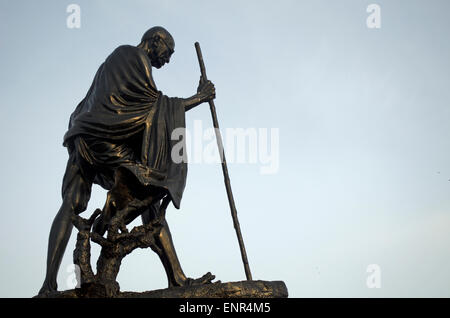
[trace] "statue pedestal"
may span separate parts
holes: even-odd
[[[247,281],[220,283],[214,283],[196,286],[178,287],[142,292],[121,292],[116,296],[119,298],[284,298],[288,297],[288,291],[284,281],[259,281]],[[38,298],[93,298],[104,297],[100,294],[95,294],[95,289],[87,295],[83,295],[80,289],[76,289],[35,296]]]

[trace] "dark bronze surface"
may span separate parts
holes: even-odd
[[[196,94],[188,98],[170,98],[158,91],[152,76],[152,67],[159,68],[168,63],[175,50],[175,42],[169,32],[161,27],[154,27],[146,32],[138,46],[123,45],[117,48],[99,68],[85,98],[80,102],[71,116],[68,130],[64,137],[64,144],[68,149],[69,157],[62,188],[63,202],[53,222],[49,237],[46,277],[39,294],[57,291],[56,279],[59,267],[73,227],[72,221],[79,231],[74,258],[75,264],[80,266],[84,285],[97,281],[103,283],[114,278],[118,271],[121,259],[135,247],[149,246],[158,254],[166,271],[169,287],[208,283],[215,277],[209,274],[197,280],[186,277],[178,260],[166,220],[161,218],[160,202],[172,202],[178,209],[186,182],[187,166],[186,162],[176,163],[171,159],[171,147],[176,141],[170,139],[172,129],[185,127],[185,112],[202,103],[212,100],[215,96],[215,86],[209,81],[201,80]],[[75,217],[86,210],[93,182],[108,190],[107,200],[103,209],[98,211],[88,220]],[[102,245],[102,251],[95,276],[89,265],[90,239]],[[115,241],[116,237],[125,237],[132,234],[136,236],[139,231],[145,231],[134,244]],[[126,225],[140,215],[144,226],[126,233]],[[109,294],[117,292],[111,281]],[[138,202],[145,205],[132,208]],[[146,243],[142,242],[142,237],[147,237]],[[102,238],[107,229],[107,238]]]
[[[237,282],[216,283],[192,286],[174,287],[143,292],[130,292],[126,291],[118,293],[115,297],[118,298],[284,298],[288,297],[288,291],[284,282],[280,281],[259,281],[261,280],[251,281],[246,281]],[[81,289],[76,289],[39,295],[35,298],[76,298],[99,297],[104,297],[102,294],[103,290],[91,288],[89,293]]]
[[[152,77],[152,67],[159,68],[168,63],[175,50],[175,41],[163,27],[154,27],[146,32],[138,46],[123,45],[117,48],[99,68],[87,94],[72,113],[64,141],[69,153],[69,158],[62,186],[63,203],[53,222],[49,238],[46,277],[38,297],[287,297],[287,287],[281,282],[251,281],[251,275],[230,184],[214,103],[215,87],[207,78],[199,43],[196,47],[201,69],[201,75],[197,93],[188,98],[168,97],[158,91]],[[171,202],[178,210],[186,182],[187,165],[185,161],[177,163],[171,156],[173,145],[186,140],[171,140],[172,131],[177,128],[185,128],[185,112],[204,102],[209,102],[221,157],[226,189],[248,282],[226,283],[212,282],[216,277],[209,272],[198,279],[189,278],[184,274],[176,253],[165,215],[167,207]],[[165,269],[168,280],[169,289],[142,293],[122,292],[116,280],[123,258],[137,248],[151,248],[159,257]],[[78,265],[80,289],[62,292],[57,291],[56,277],[73,225],[78,231],[76,246],[73,255],[74,264]],[[98,184],[108,191],[104,209],[96,209],[88,219],[78,215],[86,210],[93,183]],[[91,241],[102,246],[95,273],[91,267]],[[140,216],[144,224],[128,231],[127,225]]]

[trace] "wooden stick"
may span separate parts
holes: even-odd
[[[216,137],[217,142],[222,165],[222,170],[230,208],[234,226],[238,240],[242,259],[244,266],[246,276],[247,280],[252,280],[252,277],[249,266],[247,256],[241,231],[231,187],[223,145],[222,139],[220,131],[214,102],[213,100],[210,100],[209,103],[211,111],[213,123],[215,129]],[[202,76],[205,81],[207,80],[206,72],[201,50],[198,42],[196,42],[195,46],[199,63]]]

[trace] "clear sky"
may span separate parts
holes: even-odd
[[[229,170],[241,226],[254,279],[285,281],[291,297],[450,297],[450,89],[450,43],[448,39],[450,2],[417,0],[265,1],[147,1],[80,1],[10,1],[0,0],[0,86],[1,92],[0,141],[1,147],[0,168],[3,229],[0,233],[0,297],[30,297],[37,293],[44,278],[49,228],[61,202],[60,188],[68,155],[61,143],[70,115],[87,91],[98,67],[117,45],[138,44],[143,33],[152,26],[161,25],[171,32],[177,44],[170,64],[153,73],[156,84],[166,95],[186,97],[195,93],[199,77],[199,70],[193,42],[201,42],[209,78],[216,84],[218,118],[222,128],[279,128],[279,170],[272,174],[260,174],[261,163],[230,164]],[[170,207],[167,216],[182,265],[187,275],[197,277],[211,270],[222,281],[244,281],[245,276],[228,206],[220,164],[196,164],[189,165],[188,180],[180,210]],[[167,287],[166,278],[158,257],[149,250],[137,250],[124,259],[118,278],[122,290],[142,291]],[[60,289],[68,289],[75,236],[74,230],[61,266],[58,282]],[[187,113],[187,126],[192,129],[195,120],[201,120],[204,128],[211,127],[209,107],[205,104]],[[81,7],[81,27],[71,29],[66,26],[67,6],[73,2]],[[367,6],[374,3],[381,7],[381,28],[367,28]],[[382,288],[367,288],[369,264],[378,264]],[[95,185],[86,216],[104,203],[105,191]]]

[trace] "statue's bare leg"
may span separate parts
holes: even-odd
[[[97,233],[102,236],[104,235],[108,228],[111,220],[116,213],[118,211],[124,208],[133,200],[133,196],[129,187],[128,186],[129,181],[130,183],[129,176],[122,170],[120,169],[116,171],[115,179],[115,183],[111,190],[107,194],[107,198],[101,214],[95,221],[93,225],[93,231]]]
[[[114,214],[115,214],[117,210],[115,201],[113,196],[113,192],[109,191],[108,190],[107,197],[107,198],[104,206],[102,210],[102,214],[94,221],[93,228],[93,232],[95,232],[102,236],[103,236],[106,231],[108,226],[109,226],[109,222]]]
[[[183,271],[175,250],[170,230],[166,220],[164,220],[162,229],[159,235],[156,239],[156,242],[161,251],[158,254],[165,269],[168,280],[169,287],[191,285],[197,285],[210,283],[216,277],[209,272],[200,278],[194,279],[186,277]],[[154,211],[146,210],[142,215],[142,220],[144,224],[148,224],[153,218]]]
[[[47,267],[46,276],[43,285],[38,294],[55,291],[57,290],[57,274],[72,230],[71,215],[73,214],[71,207],[63,203],[52,224],[48,242]]]
[[[69,178],[68,184],[64,191],[63,198],[63,202],[54,220],[50,231],[48,244],[47,265],[46,276],[43,284],[38,294],[40,294],[57,290],[57,275],[67,244],[70,238],[73,226],[71,219],[72,215],[81,213],[85,210],[90,197],[91,183],[84,178],[74,161],[69,160],[65,177]]]

